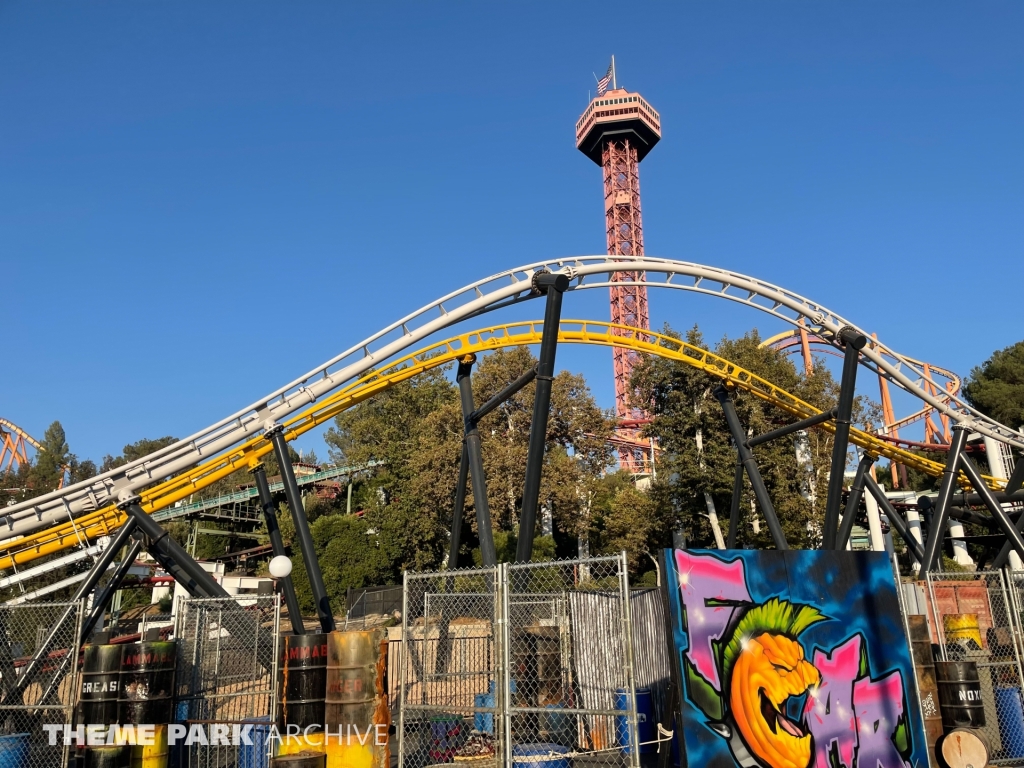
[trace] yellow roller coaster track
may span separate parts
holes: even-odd
[[[526,321],[494,326],[461,334],[435,343],[370,372],[285,422],[285,437],[289,441],[325,422],[347,409],[400,382],[450,362],[468,353],[480,353],[513,346],[540,344],[542,321]],[[748,392],[800,419],[817,414],[822,411],[762,378],[713,353],[665,335],[600,321],[562,320],[559,329],[559,343],[617,346],[685,363]],[[0,542],[0,570],[7,569],[114,532],[126,518],[115,506],[108,506],[26,537]],[[223,454],[141,492],[141,505],[148,514],[164,509],[236,471],[256,464],[273,446],[262,437],[256,437]],[[936,477],[942,473],[943,465],[899,448],[858,429],[851,429],[850,441],[874,455],[883,456]],[[1000,489],[1006,482],[986,476],[986,482],[994,489]],[[821,427],[834,432],[834,424],[826,421]],[[963,476],[960,484],[970,487]]]

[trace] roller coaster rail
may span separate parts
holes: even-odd
[[[313,370],[249,406],[187,438],[110,472],[5,509],[0,523],[6,523],[8,537],[19,537],[129,498],[157,482],[222,453],[268,429],[402,351],[453,324],[539,296],[534,287],[533,276],[542,271],[562,272],[571,279],[569,291],[611,287],[614,273],[634,273],[648,288],[672,288],[727,299],[762,311],[795,326],[808,324],[808,330],[840,347],[837,338],[845,327],[871,337],[840,315],[793,292],[749,276],[699,264],[648,257],[622,260],[603,255],[537,262],[491,276],[449,294],[390,325]],[[875,340],[862,351],[861,364],[924,401],[956,423],[1020,449],[1024,449],[1024,436],[972,409],[957,396],[937,397],[926,391],[925,382],[935,384],[916,363]]]
[[[159,522],[165,522],[184,517],[201,516],[203,512],[232,504],[251,502],[259,496],[258,489],[254,486],[239,491],[193,502],[173,506],[153,513],[153,518]],[[346,466],[332,467],[313,473],[296,477],[297,485],[303,486],[336,478],[358,474],[383,463],[379,461],[370,461],[365,464]],[[270,483],[270,491],[276,493],[283,491],[284,486],[283,482]]]
[[[422,348],[367,374],[286,422],[285,437],[291,440],[350,407],[424,371],[452,362],[469,352],[484,352],[511,346],[540,343],[542,322],[525,321],[470,331]],[[598,321],[562,320],[559,330],[559,342],[618,346],[677,360],[732,384],[802,419],[820,413],[817,409],[771,383],[710,352],[676,339],[652,332]],[[8,552],[0,561],[0,569],[13,567],[111,533],[120,527],[125,516],[112,506],[19,539],[0,543],[0,552]],[[142,508],[154,515],[197,490],[238,469],[253,465],[270,449],[268,441],[256,436],[236,449],[142,492]],[[938,477],[944,465],[906,451],[862,430],[852,429],[851,442],[874,453]],[[1006,481],[985,478],[996,489]],[[818,425],[832,432],[833,422]]]

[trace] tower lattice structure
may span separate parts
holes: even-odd
[[[604,187],[607,251],[609,255],[627,260],[644,255],[644,247],[639,178],[639,164],[661,137],[660,116],[639,94],[616,88],[594,99],[578,121],[576,128],[577,147],[602,168]],[[637,354],[625,348],[613,347],[613,355],[616,413],[618,419],[617,438],[620,466],[631,471],[640,471],[645,463],[646,450],[638,438],[637,423],[647,417],[644,411],[632,402],[630,381]],[[611,321],[643,330],[650,329],[645,273],[639,272],[615,272],[610,290]]]

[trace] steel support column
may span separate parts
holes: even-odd
[[[848,496],[836,544],[836,549],[844,550],[851,534],[853,525],[863,492],[865,479],[871,467],[877,458],[865,452],[858,465],[855,477]]]
[[[747,441],[749,446],[753,447],[823,423],[837,417],[838,409],[834,408],[828,411],[793,423],[760,435],[754,436]]]
[[[956,485],[957,471],[961,455],[967,439],[967,427],[955,424],[946,465],[942,476],[939,494],[929,527],[922,568],[925,573],[930,572],[935,567],[946,531],[946,525],[951,498]]]
[[[468,450],[464,439],[461,453],[457,486],[453,510],[448,563],[448,570],[458,569],[459,552],[461,544],[461,536],[463,524],[463,517],[469,469]]]
[[[554,371],[563,294],[569,288],[569,278],[564,274],[541,272],[535,274],[533,280],[534,289],[547,295],[541,345],[536,378],[536,385],[529,441],[525,480],[516,557],[517,562],[529,562],[532,556],[534,536],[541,478],[544,460],[551,391]]]
[[[835,427],[834,444],[832,454],[825,514],[824,519],[822,548],[827,549],[836,549],[840,512],[842,490],[845,473],[849,437],[855,393],[856,378],[860,351],[866,344],[866,338],[851,328],[845,326],[837,335],[837,340],[844,345],[844,359]]]
[[[273,553],[275,557],[287,555],[277,516],[278,507],[272,496],[267,478],[264,464],[260,463],[249,470],[255,480],[262,510]],[[305,630],[301,612],[291,575],[279,579],[288,612],[293,634],[298,635],[304,634]]]
[[[866,489],[875,499],[884,512],[890,524],[897,532],[907,545],[915,559],[919,562],[924,562],[924,553],[921,545],[912,534],[908,522],[904,520],[893,506],[874,478],[867,474],[865,478]]]
[[[328,633],[335,630],[335,621],[326,590],[315,547],[288,451],[283,425],[277,424],[269,427],[264,434],[272,442],[279,465],[286,498],[291,513],[311,588],[318,618],[323,632]]]
[[[118,506],[130,517],[137,521],[139,530],[146,538],[149,552],[160,565],[193,596],[203,598],[222,598],[235,604],[236,600],[201,567],[170,535],[138,505],[139,497],[135,496],[123,500]],[[259,636],[258,629],[252,617],[244,614],[234,614],[229,612],[224,615],[224,629],[230,634],[242,638]],[[257,649],[257,662],[267,670],[272,670],[274,665],[273,647],[262,642]]]
[[[975,490],[984,500],[987,507],[1001,529],[1008,539],[1007,543],[1024,559],[1024,538],[1019,530],[1014,526],[1006,512],[998,502],[983,479],[979,470],[966,455],[961,453],[958,466],[964,471]],[[962,430],[966,435],[966,430]]]
[[[134,538],[124,557],[118,565],[107,584],[94,600],[92,609],[89,615],[83,622],[80,642],[85,643],[88,639],[106,611],[109,604],[144,546],[142,538]]]
[[[726,549],[735,549],[739,522],[739,512],[740,504],[743,488],[744,469],[742,463],[737,462],[735,471],[733,492],[731,500],[728,535]]]
[[[481,440],[477,424],[471,417],[475,410],[472,388],[471,371],[476,359],[475,355],[470,354],[460,359],[456,377],[459,388],[461,404],[464,420],[465,447],[473,489],[474,504],[480,544],[482,563],[484,567],[494,567],[497,563],[487,496],[486,477],[482,457]]]
[[[766,487],[759,472],[756,461],[749,446],[729,391],[726,386],[718,385],[713,393],[721,404],[727,424],[738,452],[740,461],[750,481],[755,497],[764,516],[775,546],[780,550],[788,550],[789,548]]]

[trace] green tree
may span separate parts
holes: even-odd
[[[726,532],[737,458],[720,406],[713,394],[719,380],[687,364],[649,355],[635,368],[633,383],[640,403],[648,403],[653,417],[644,434],[658,438],[660,448],[658,480],[649,492],[666,520],[673,520],[691,546],[716,547]],[[833,436],[821,429],[756,447],[755,456],[790,547],[815,547],[819,541]],[[802,376],[786,356],[762,345],[756,329],[737,339],[722,338],[714,352],[825,411],[837,401],[838,386],[827,368],[819,361],[812,376]],[[741,389],[732,395],[741,421],[751,434],[760,434],[793,421],[793,416]],[[765,549],[773,545],[763,516],[745,480],[738,543]],[[877,418],[873,405],[858,397],[853,418],[862,425]],[[672,532],[663,527],[650,531],[657,545],[669,545]],[[708,348],[696,325],[685,337],[695,347]],[[679,338],[669,327],[664,333]]]
[[[40,492],[48,492],[58,487],[66,467],[73,457],[66,439],[66,434],[60,422],[55,420],[46,430],[40,444],[41,448],[37,452],[30,478],[31,485]]]
[[[383,462],[357,490],[356,502],[379,537],[381,549],[393,564],[395,577],[405,568],[424,569],[439,567],[447,550],[448,535],[463,438],[462,416],[457,388],[440,368],[393,387],[339,416],[326,437],[334,463]],[[540,501],[551,510],[557,527],[573,536],[587,532],[588,485],[594,483],[611,458],[604,438],[610,433],[610,422],[596,405],[582,377],[562,371],[554,378]],[[506,534],[517,531],[535,387],[529,385],[485,417],[479,424],[493,531]],[[474,398],[479,405],[537,363],[529,349],[522,347],[492,352],[479,361],[473,372]],[[464,554],[472,551],[476,534],[475,511],[470,486],[463,515],[471,534],[465,537]]]
[[[167,436],[155,439],[144,438],[136,442],[125,445],[120,455],[116,457],[109,455],[104,455],[99,472],[104,473],[144,457],[160,449],[164,448],[177,442],[177,438],[170,436]]]
[[[979,367],[973,368],[963,388],[964,396],[967,402],[991,418],[1015,429],[1024,426],[1024,340],[1004,349],[997,351]]]

